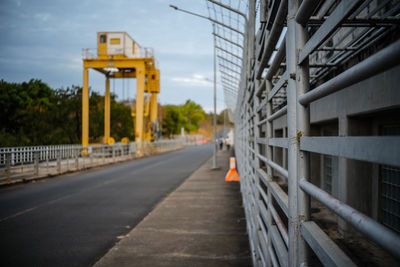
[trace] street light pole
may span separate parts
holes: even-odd
[[[213,126],[213,131],[214,141],[213,139],[214,145],[213,162],[212,169],[216,169],[217,167],[217,155],[216,157],[217,151],[217,142],[216,123],[216,101],[217,103],[216,97],[217,99],[216,92],[216,39],[215,35],[213,35],[214,49],[213,54],[214,60],[213,58],[214,78],[214,93],[213,97],[214,105]],[[213,24],[213,34],[215,31],[215,24]]]
[[[216,120],[217,92],[216,71],[216,46],[215,25],[215,21],[211,19],[208,17],[201,15],[185,10],[181,9],[176,6],[172,5],[170,5],[170,7],[176,10],[205,19],[206,19],[212,22],[213,30],[213,43],[214,47],[213,56],[214,79],[213,81],[214,85],[213,100],[214,109],[213,118],[213,154],[212,169],[217,169],[217,139]],[[220,24],[222,23],[217,22]]]

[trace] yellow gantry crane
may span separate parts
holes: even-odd
[[[154,51],[150,48],[143,48],[137,43],[125,32],[97,32],[97,49],[83,49],[83,80],[82,103],[82,146],[89,146],[89,69],[93,69],[105,75],[106,79],[105,87],[104,128],[104,143],[111,143],[113,140],[110,135],[110,79],[136,78],[137,84],[136,101],[132,103],[132,115],[134,123],[135,133],[135,141],[138,145],[138,149],[142,141],[151,141],[154,133],[152,130],[157,123],[157,95],[160,91],[160,72],[154,58]],[[145,97],[147,102],[145,107]],[[141,154],[140,149],[137,154]]]

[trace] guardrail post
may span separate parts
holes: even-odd
[[[59,172],[60,174],[61,170],[61,151],[59,150],[57,150],[57,172]]]
[[[115,148],[113,144],[112,147],[112,161],[115,162]]]
[[[77,148],[75,151],[75,156],[74,154],[75,160],[75,169],[78,170],[79,168],[79,158],[78,160],[79,151]]]
[[[35,151],[34,154],[34,174],[35,176],[39,175],[39,151]]]
[[[5,156],[5,162],[6,172],[6,176],[7,180],[9,180],[11,175],[11,153],[6,153]]]

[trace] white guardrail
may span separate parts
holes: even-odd
[[[6,147],[0,148],[0,183],[4,183],[11,182],[18,179],[27,179],[35,177],[53,175],[92,167],[135,158],[137,157],[138,148],[136,143],[132,142],[126,144],[120,143],[116,143],[112,145],[92,145],[85,147],[81,145],[64,145],[42,146],[16,147]],[[159,153],[180,149],[186,146],[192,146],[202,144],[203,140],[201,136],[195,135],[191,136],[187,136],[172,140],[161,140],[154,142],[142,143],[140,151],[142,156],[147,156]]]

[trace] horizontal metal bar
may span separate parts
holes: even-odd
[[[358,160],[393,166],[400,166],[400,136],[373,136],[361,137],[359,136],[355,137],[301,137],[300,142],[300,149],[306,151]]]
[[[258,88],[257,87],[256,94],[258,96],[260,96],[262,92],[266,90],[266,79],[264,79]]]
[[[277,82],[269,93],[268,96],[268,101],[270,101],[276,94],[287,82],[289,78],[288,72],[286,71],[281,77],[278,82]]]
[[[321,2],[318,0],[304,0],[301,4],[297,12],[295,19],[296,22],[304,26],[306,25],[309,19],[312,15],[315,9],[318,5]]]
[[[274,253],[272,248],[270,245],[268,248],[269,253],[273,266],[274,267],[279,267],[279,265],[277,261],[275,253]]]
[[[301,189],[320,202],[347,222],[366,236],[390,253],[399,260],[400,258],[400,236],[377,222],[371,218],[351,207],[322,190],[306,180],[301,180],[300,185]]]
[[[272,121],[286,114],[287,112],[287,106],[282,107],[280,110],[279,110],[271,115],[267,118],[269,120],[267,121]]]
[[[288,178],[288,171],[276,163],[263,156],[259,154],[257,154],[255,155],[259,158],[275,170],[281,174],[286,178]]]
[[[265,97],[257,108],[256,112],[257,110],[257,112],[261,111],[261,109],[265,107],[267,102],[267,100]]]
[[[216,45],[215,44],[215,48],[228,54],[233,56],[242,61],[242,57],[239,56],[231,52]]]
[[[239,47],[242,49],[243,49],[243,46],[235,42],[220,35],[214,32],[212,34],[218,38],[219,38],[230,43]]]
[[[217,57],[227,62],[240,68],[242,67],[238,64],[234,62],[223,57],[218,55]]]
[[[267,177],[268,177],[267,173],[263,170],[259,168],[255,170],[259,177],[268,188],[272,194],[274,198],[287,217],[288,215],[288,197],[287,195],[277,183],[272,181],[268,181]]]
[[[260,185],[257,185],[258,190],[264,199],[265,202],[271,212],[271,214],[277,226],[286,245],[287,247],[288,245],[288,232],[282,220],[275,209],[272,203],[269,203],[268,198],[268,197]],[[267,220],[267,210],[262,200],[258,200],[258,205],[260,209],[260,212],[266,222]]]
[[[258,126],[267,122],[267,118],[266,118],[262,120],[261,119],[258,123],[257,121],[257,126]]]
[[[324,47],[316,49],[316,51],[354,51],[358,49],[355,47],[346,47],[342,48],[332,47]]]
[[[285,36],[282,41],[276,54],[275,55],[273,60],[267,72],[265,80],[271,80],[273,75],[276,73],[279,67],[285,66],[285,64],[281,64],[283,60],[286,55],[286,33]]]
[[[267,139],[265,138],[256,138],[256,143],[263,144],[267,145],[268,143]]]
[[[285,169],[276,163],[271,160],[267,160],[266,163],[275,170],[281,174],[286,178],[288,178],[288,170]]]
[[[324,266],[351,267],[356,266],[351,260],[319,227],[319,226],[312,221],[308,221],[301,224],[301,230],[303,237],[324,265]]]
[[[351,1],[341,1],[332,13],[321,26],[312,36],[304,46],[300,52],[299,57],[298,64],[301,64],[309,55],[311,53],[324,41],[333,33],[338,26],[351,12],[362,0],[353,0]]]
[[[261,223],[260,222],[260,227],[261,231],[261,235],[259,234],[260,243],[263,249],[264,254],[266,252],[266,256],[268,252],[269,255],[270,253],[271,262],[272,260],[273,267],[279,267],[276,257],[271,248],[271,246],[267,246],[268,242],[268,235],[266,230],[263,224]],[[267,250],[267,251],[264,250],[268,249]]]
[[[221,26],[237,33],[243,36],[244,38],[244,33],[237,29],[232,27],[229,25],[223,23],[217,20],[210,18],[208,18],[210,21]]]
[[[288,138],[269,138],[268,141],[268,145],[276,147],[287,148],[288,148]]]
[[[242,12],[240,10],[234,9],[228,5],[223,4],[223,3],[213,0],[206,0],[208,1],[219,6],[224,8],[235,13],[236,13],[244,18],[245,22],[246,24],[247,22],[247,16]]]
[[[230,68],[222,64],[219,64],[219,66],[228,70],[232,72],[236,73],[240,75],[241,73],[236,70]]]
[[[239,80],[239,78],[224,71],[220,70],[221,73],[225,75],[230,77],[235,80]]]
[[[340,24],[340,27],[389,27],[395,25],[399,25],[400,23],[400,19],[398,18],[368,18],[366,19],[347,19],[343,20]],[[311,19],[307,22],[307,26],[318,26],[324,23],[325,19]]]
[[[270,209],[271,213],[272,216],[279,230],[283,240],[285,243],[287,247],[289,242],[288,232],[282,220],[278,214],[274,207],[271,203],[268,203],[268,208]]]
[[[260,66],[256,74],[256,79],[260,79],[263,71],[268,62],[277,42],[278,41],[284,25],[285,18],[287,14],[287,8],[288,2],[286,1],[281,1],[272,27],[270,32],[267,38],[264,51],[263,50],[262,58],[260,64]]]
[[[400,63],[400,39],[394,43],[347,70],[305,94],[299,97],[299,103],[305,105],[323,97],[350,86],[356,83],[378,74],[395,66]]]
[[[288,252],[286,247],[283,242],[281,237],[279,234],[277,227],[274,225],[272,225],[269,230],[269,234],[270,232],[272,242],[274,245],[275,250],[277,254],[278,260],[280,264],[280,266],[287,267],[288,265]]]

